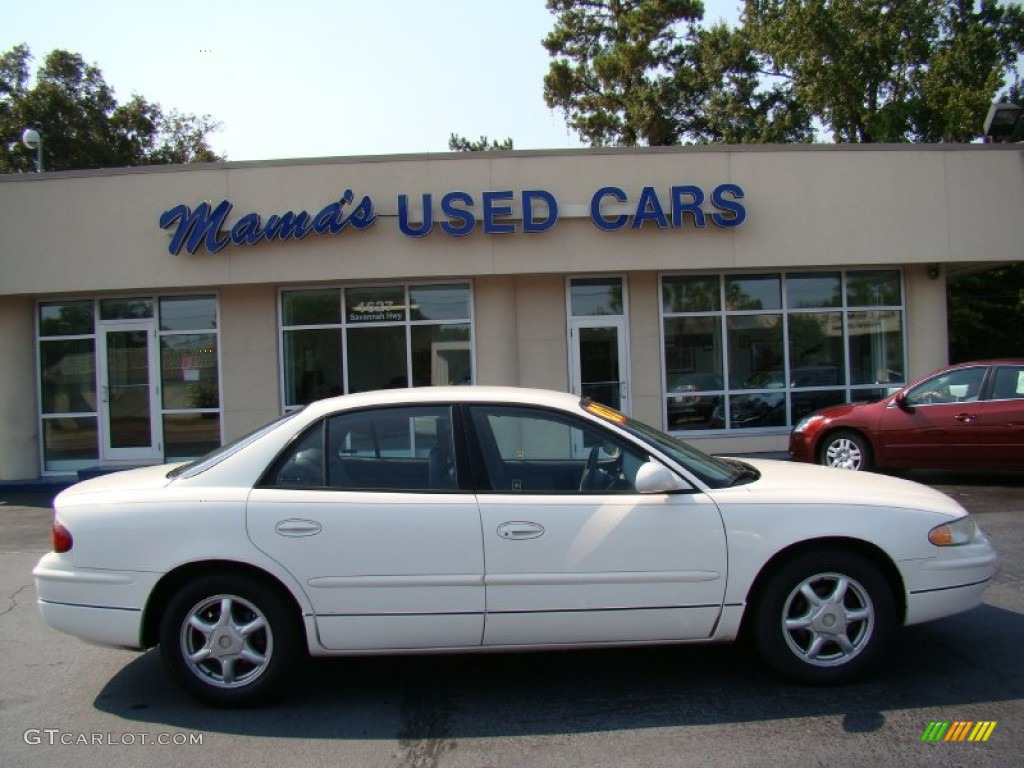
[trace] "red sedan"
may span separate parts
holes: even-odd
[[[1024,471],[1024,359],[967,362],[936,371],[878,402],[841,405],[820,410],[801,419],[791,432],[789,452],[793,460],[853,470],[881,468],[947,468]]]

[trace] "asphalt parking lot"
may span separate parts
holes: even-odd
[[[834,688],[809,688],[781,683],[742,645],[499,655],[344,659],[308,663],[284,701],[256,711],[220,711],[192,703],[170,683],[156,651],[138,653],[93,647],[44,626],[38,616],[30,570],[48,546],[49,498],[46,494],[0,494],[0,681],[0,766],[174,766],[208,764],[259,766],[400,766],[404,768],[538,766],[1004,766],[1024,764],[1024,666],[1019,659],[1024,630],[1024,475],[917,472],[907,476],[950,493],[974,514],[1001,554],[1003,565],[982,606],[969,613],[903,631],[882,673],[862,683]],[[925,743],[920,736],[935,721],[993,721],[997,724],[985,743]]]

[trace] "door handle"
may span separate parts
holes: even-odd
[[[275,529],[279,535],[293,537],[301,537],[315,535],[322,531],[322,525],[316,521],[301,519],[289,519],[280,521],[276,524]]]
[[[498,526],[497,533],[502,538],[513,540],[522,540],[538,538],[545,533],[544,527],[535,523],[518,521],[504,523]]]
[[[954,418],[958,421],[965,423],[975,420],[978,416],[975,414],[971,414],[963,413],[955,416]]]

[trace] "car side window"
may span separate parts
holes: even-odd
[[[585,494],[602,493],[634,493],[637,470],[648,459],[644,453],[616,436],[586,421],[561,413],[539,409],[491,405],[472,405],[470,409],[471,419],[480,448],[479,455],[490,491],[505,493]]]
[[[323,423],[319,422],[306,430],[298,439],[293,441],[282,455],[276,461],[262,484],[277,487],[293,487],[316,488],[322,487],[325,481],[323,439]]]
[[[437,491],[454,490],[458,487],[452,424],[451,408],[443,406],[424,406],[370,409],[341,414],[327,418],[326,465],[327,485],[332,489],[395,491]]]
[[[991,396],[991,400],[1024,399],[1024,366],[999,366],[995,371]]]
[[[979,397],[987,368],[983,367],[973,367],[950,371],[933,377],[917,385],[908,391],[905,401],[906,405],[913,406],[976,401]]]

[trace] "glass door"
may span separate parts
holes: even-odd
[[[630,413],[627,307],[626,302],[625,277],[599,277],[573,278],[568,280],[567,291],[570,378],[573,392],[614,408],[626,414]]]
[[[100,407],[102,436],[102,459],[114,460],[154,461],[162,459],[162,442],[159,415],[158,361],[155,324],[152,320],[100,325]]]
[[[626,375],[625,336],[625,322],[623,318],[602,319],[594,318],[581,319],[575,318],[571,329],[574,372],[573,391],[583,397],[587,397],[623,412],[629,412]]]

